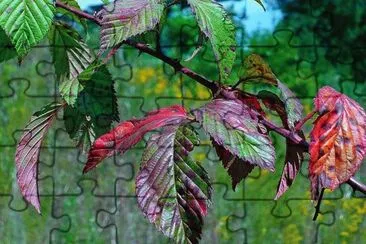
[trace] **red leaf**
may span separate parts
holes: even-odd
[[[199,144],[198,136],[194,131],[187,127],[180,127],[177,125],[165,127],[160,134],[154,134],[150,137],[143,155],[141,167],[136,177],[136,193],[138,204],[144,215],[148,218],[150,222],[155,224],[157,228],[170,238],[174,238],[176,243],[197,243],[201,235],[203,223],[203,217],[207,215],[207,210],[210,203],[211,193],[211,185],[206,171],[200,164],[192,160],[189,154],[194,148],[194,146]]]
[[[178,105],[177,105],[154,111],[149,113],[145,118],[137,120],[131,120],[120,123],[119,125],[108,133],[103,135],[96,140],[89,152],[88,160],[83,170],[84,174],[95,167],[104,159],[118,153],[122,154],[140,141],[147,132],[154,130],[167,125],[174,125],[178,124],[185,119],[187,119],[187,113],[185,109]]]
[[[309,174],[311,182],[312,198],[317,199],[321,188],[327,188],[333,190],[353,176],[359,168],[366,153],[366,113],[355,101],[329,87],[324,87],[319,92],[314,101],[317,111],[320,115],[315,122],[314,128],[311,133]]]
[[[241,101],[237,99],[233,100],[215,99],[199,109],[193,111],[196,118],[202,125],[204,130],[212,137],[217,144],[223,147],[232,154],[243,160],[273,172],[274,170],[275,155],[274,148],[268,135],[261,131],[262,126],[259,121],[257,114]]]
[[[38,189],[38,181],[37,177],[38,173],[38,163],[41,145],[46,133],[57,113],[58,109],[62,107],[62,105],[53,103],[46,106],[40,111],[33,115],[30,122],[26,125],[25,131],[17,146],[15,159],[17,171],[17,181],[22,194],[26,200],[36,208],[36,209],[40,214],[40,205]]]

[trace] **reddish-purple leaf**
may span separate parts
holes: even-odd
[[[245,179],[254,168],[255,166],[246,161],[242,160],[236,156],[233,155],[227,150],[224,147],[220,146],[212,139],[212,143],[215,148],[217,154],[222,162],[225,169],[227,169],[229,175],[231,176],[232,180],[232,187],[234,191],[237,185],[241,180]]]
[[[322,188],[335,189],[341,184],[349,180],[359,169],[366,154],[366,114],[363,108],[355,101],[329,87],[325,87],[320,89],[318,94],[314,101],[316,109],[319,114],[319,116],[315,122],[314,127],[311,133],[311,141],[309,150],[310,154],[309,175],[311,182],[312,198],[317,200],[319,193]]]
[[[304,157],[303,155],[305,151],[304,152],[304,147],[300,145],[294,144],[291,140],[287,139],[287,145],[286,152],[285,163],[279,183],[277,188],[277,192],[275,198],[276,201],[278,199],[287,191],[294,181],[301,167]]]
[[[207,215],[207,208],[210,203],[211,191],[211,187],[207,173],[198,163],[193,161],[188,155],[198,143],[198,138],[195,132],[187,127],[182,127],[178,130],[179,125],[165,127],[161,134],[155,134],[151,136],[143,155],[141,168],[136,178],[136,193],[139,207],[150,222],[155,224],[157,228],[167,236],[175,239],[176,243],[197,243],[201,236],[203,221],[203,217]]]
[[[201,108],[193,111],[198,121],[203,124],[203,129],[213,138],[218,145],[222,146],[232,154],[245,161],[274,172],[275,153],[270,138],[259,130],[260,125],[257,117],[257,113],[252,113],[251,109],[241,101],[237,99],[230,100],[216,99]]]
[[[17,171],[17,181],[22,194],[27,201],[34,206],[40,214],[40,203],[39,199],[37,175],[38,175],[38,164],[40,149],[43,139],[58,111],[63,106],[60,104],[53,103],[46,106],[32,116],[31,121],[27,125],[23,134],[17,146],[15,159]]]
[[[118,153],[122,154],[140,141],[147,132],[154,130],[167,125],[175,125],[180,123],[187,118],[187,113],[185,109],[178,105],[177,105],[154,111],[149,113],[145,118],[126,121],[121,123],[115,128],[108,133],[98,138],[94,143],[88,154],[88,160],[83,171],[85,173],[89,171],[95,167],[104,159]]]

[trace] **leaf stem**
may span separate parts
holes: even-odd
[[[296,125],[295,130],[296,131],[300,131],[304,124],[314,116],[317,112],[318,111],[313,110],[315,111],[313,111],[310,113],[302,120]]]
[[[322,188],[322,190],[321,190],[317,204],[315,208],[316,209],[313,219],[313,221],[317,221],[316,220],[320,212],[320,208],[324,193],[324,190],[326,189]]]

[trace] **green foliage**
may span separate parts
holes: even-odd
[[[26,0],[2,0],[0,3],[0,25],[5,31],[11,40],[15,47],[19,56],[21,57],[25,56],[31,48],[42,40],[47,33],[52,22],[54,14],[54,7],[52,2],[48,0],[36,0],[32,1]]]
[[[235,28],[229,16],[221,5],[216,2],[212,0],[188,0],[188,3],[191,5],[192,9],[196,16],[198,24],[201,30],[210,41],[214,52],[220,73],[220,78],[221,82],[226,82],[231,72],[235,59],[236,55],[235,50],[236,46],[235,35]]]
[[[17,56],[17,54],[16,50],[11,42],[4,31],[0,28],[0,54],[1,52],[0,59],[0,63],[11,59]]]
[[[64,113],[65,127],[70,136],[70,138],[75,140],[80,147],[81,145],[84,151],[88,149],[95,139],[109,131],[113,121],[119,121],[119,115],[116,96],[114,88],[114,81],[106,66],[102,65],[103,66],[97,66],[93,69],[87,69],[79,79],[83,88],[83,89],[77,97],[75,106],[66,106]]]
[[[62,81],[60,88],[60,93],[68,104],[73,105],[77,98],[78,94],[81,89],[78,76],[91,65],[95,58],[92,50],[90,50],[82,40],[78,33],[70,27],[60,23],[55,23],[52,27],[49,33],[49,37],[51,45],[51,51],[53,58],[53,62],[55,66],[56,75],[58,80]]]

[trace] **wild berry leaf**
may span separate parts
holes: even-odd
[[[279,183],[277,187],[277,192],[275,198],[275,200],[279,199],[290,187],[294,181],[297,175],[301,168],[302,163],[304,159],[304,153],[305,151],[303,146],[295,144],[289,139],[287,139],[286,144],[286,150],[285,163]],[[303,134],[302,137],[304,138]]]
[[[277,80],[277,85],[268,84],[262,83],[245,83],[244,88],[245,91],[256,95],[260,98],[269,109],[276,111],[280,115],[282,119],[285,118],[290,129],[294,129],[296,123],[302,119],[303,107],[301,103],[294,93],[285,85],[281,82]]]
[[[55,67],[55,71],[58,79],[63,81],[67,79],[70,80],[77,77],[80,74],[95,60],[95,56],[92,50],[89,49],[82,39],[78,32],[69,26],[59,22],[55,22],[52,26],[49,33],[49,39],[51,46],[51,52],[53,60]]]
[[[52,122],[56,116],[57,112],[62,106],[61,104],[51,103],[43,108],[32,116],[31,121],[27,125],[23,134],[17,146],[15,159],[17,171],[17,181],[22,194],[27,201],[34,206],[40,214],[40,206],[38,190],[38,182],[37,178],[38,172],[38,163],[41,144]]]
[[[201,108],[193,111],[196,118],[203,126],[203,128],[215,141],[218,145],[222,146],[232,154],[239,157],[241,159],[259,167],[274,171],[275,154],[273,146],[269,137],[261,132],[259,130],[259,124],[258,119],[255,114],[251,113],[251,109],[238,99],[232,100],[216,99]]]
[[[0,27],[0,63],[11,59],[17,56],[17,54],[16,50],[10,40],[7,36],[5,32]]]
[[[200,29],[209,39],[213,49],[213,51],[217,61],[220,74],[220,78],[221,82],[226,82],[230,74],[235,61],[236,56],[235,49],[236,45],[235,34],[235,28],[230,17],[223,7],[220,4],[213,0],[188,0],[188,2],[194,12]]]
[[[255,96],[245,93],[240,90],[233,89],[229,87],[228,88],[224,88],[220,89],[220,93],[216,95],[216,98],[220,98],[232,100],[233,99],[237,99],[239,100],[251,109],[264,116],[265,116],[265,112],[263,110],[258,98]]]
[[[95,167],[104,159],[118,153],[122,155],[124,153],[129,149],[140,141],[147,132],[157,129],[163,126],[179,124],[187,118],[187,113],[183,107],[176,105],[148,113],[146,117],[142,119],[136,119],[122,122],[115,128],[108,133],[103,135],[96,140],[89,152],[88,159],[83,171],[86,173]]]
[[[239,71],[239,78],[243,83],[256,81],[261,82],[277,85],[277,78],[269,66],[262,58],[262,57],[256,54],[250,54],[244,61]]]
[[[232,187],[234,191],[238,183],[239,183],[249,175],[254,168],[255,166],[246,161],[243,160],[232,154],[227,150],[223,147],[219,145],[212,139],[212,142],[218,156],[222,162],[224,167],[228,172],[228,173],[232,179]]]
[[[5,31],[8,36],[15,47],[19,56],[22,57],[29,51],[29,49],[41,41],[47,33],[54,17],[54,6],[52,1],[48,0],[0,0],[0,25]]]
[[[203,221],[203,217],[207,215],[207,210],[210,203],[211,193],[211,185],[206,171],[201,167],[199,163],[193,161],[188,155],[198,143],[197,134],[187,127],[181,127],[178,131],[179,125],[164,127],[162,134],[156,134],[152,135],[148,142],[144,152],[140,171],[136,178],[136,193],[139,207],[150,222],[155,224],[157,228],[170,238],[174,238],[176,243],[197,243],[201,236]]]
[[[64,115],[65,127],[71,138],[77,141],[79,146],[82,146],[83,150],[87,150],[91,145],[95,139],[111,130],[111,125],[113,121],[119,121],[119,115],[117,101],[114,86],[114,81],[111,75],[105,65],[100,66],[92,66],[96,69],[91,69],[91,66],[78,77],[83,88],[78,97],[74,106],[68,106],[65,108]]]
[[[366,114],[363,108],[356,102],[345,95],[340,93],[329,87],[325,87],[320,89],[314,101],[316,110],[320,114],[315,122],[314,127],[311,133],[309,175],[311,182],[312,199],[318,199],[321,188],[335,189],[341,184],[349,180],[358,170],[366,153]]]
[[[102,26],[101,29],[101,44],[100,51],[102,52],[106,49],[112,47],[129,38],[153,29],[158,24],[163,13],[164,7],[160,0],[118,0],[106,6],[96,14],[101,21]]]
[[[49,38],[51,45],[51,51],[53,58],[53,62],[55,66],[56,75],[58,80],[62,81],[60,88],[60,93],[64,99],[68,104],[73,105],[76,101],[78,94],[82,89],[78,76],[90,66],[95,59],[94,53],[87,46],[82,40],[81,36],[72,28],[63,24],[56,22],[52,27],[49,33]]]

